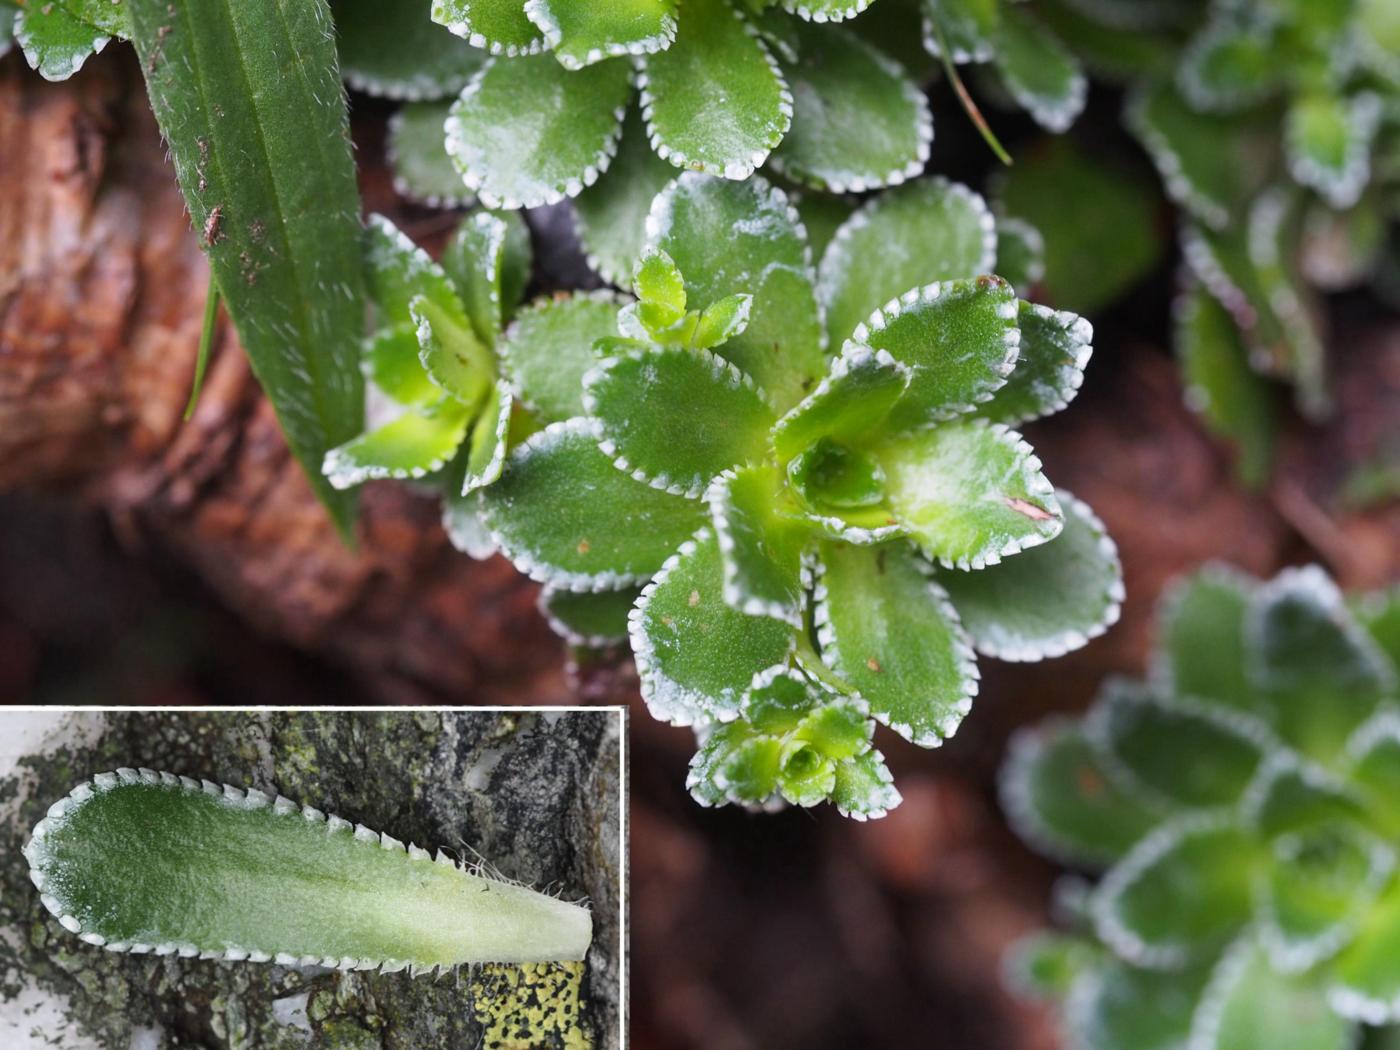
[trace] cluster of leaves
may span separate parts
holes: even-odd
[[[467,285],[460,231],[439,268],[377,221],[369,231],[371,272],[381,323],[366,353],[373,384],[405,406],[399,419],[330,455],[326,468],[339,485],[381,475],[449,478],[449,528],[475,555],[498,549],[545,588],[541,604],[554,626],[574,644],[632,643],[648,707],[661,720],[695,728],[702,741],[689,784],[704,804],[811,805],[829,798],[851,816],[879,816],[899,799],[872,739],[875,720],[926,747],[953,733],[977,689],[975,652],[1030,661],[1078,648],[1116,619],[1122,588],[1117,553],[1089,508],[1051,485],[1014,425],[1055,412],[1075,396],[1090,349],[1086,321],[1022,301],[993,269],[1024,267],[1024,243],[999,236],[982,200],[963,187],[928,179],[873,198],[837,228],[816,266],[804,226],[785,194],[757,177],[741,183],[689,172],[672,180],[652,202],[634,275],[635,299],[609,292],[547,298],[515,314],[490,312],[471,344],[461,340],[493,265],[481,256]],[[505,219],[481,212],[463,228],[498,230]],[[485,327],[510,320],[488,353]]]
[[[1085,718],[1057,719],[1015,738],[1002,780],[1004,808],[1023,837],[1054,858],[1107,873],[1095,886],[1071,882],[1060,903],[1072,933],[1035,935],[1014,952],[1013,980],[1062,1001],[1069,1034],[1085,1050],[1344,1050],[1358,1045],[1362,1027],[1400,1023],[1400,704],[1400,589],[1347,599],[1318,567],[1286,571],[1265,584],[1215,566],[1183,582],[1165,603],[1153,670],[1147,682],[1112,682]],[[1399,1030],[1366,1032],[1367,1046],[1393,1046]]]

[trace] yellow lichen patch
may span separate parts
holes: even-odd
[[[582,961],[561,963],[503,964],[485,964],[474,969],[471,982],[474,1017],[485,1028],[481,1050],[534,1050],[547,1047],[562,1050],[591,1050],[594,1042],[580,1023],[580,999],[584,968]]]

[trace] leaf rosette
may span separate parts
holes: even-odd
[[[1164,603],[1152,672],[1146,683],[1113,682],[1085,717],[1055,721],[1015,737],[1002,776],[1003,806],[1024,839],[1065,863],[1108,870],[1076,910],[1071,933],[1039,936],[1020,948],[1012,971],[1034,990],[1062,1000],[1068,1029],[1078,1045],[1097,1048],[1183,1047],[1238,1050],[1339,1050],[1400,1021],[1400,950],[1397,792],[1400,788],[1400,713],[1396,663],[1400,658],[1400,591],[1347,598],[1318,567],[1292,569],[1264,583],[1216,566],[1183,581]]]

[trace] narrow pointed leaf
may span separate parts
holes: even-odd
[[[531,22],[538,26],[557,59],[567,68],[578,69],[609,57],[646,54],[666,49],[676,37],[678,0],[610,0],[606,4],[589,0],[525,0],[524,9]]]
[[[319,473],[325,453],[361,431],[363,384],[357,361],[363,329],[363,288],[358,196],[330,14],[323,0],[249,0],[223,5],[171,5],[161,0],[128,0],[136,45],[157,119],[167,142],[192,220],[201,234],[223,299],[258,379],[277,412],[286,439],[343,532],[348,533],[354,506],[352,497],[336,495]],[[221,99],[217,117],[207,100]]]
[[[587,412],[599,425],[600,445],[620,468],[656,487],[694,497],[701,495],[712,479],[725,470],[761,457],[775,416],[748,378],[732,365],[709,352],[675,348],[653,348],[606,360],[584,378],[584,401]]]
[[[840,227],[822,259],[819,290],[827,312],[827,324],[831,345],[836,349],[878,308],[911,290],[939,281],[971,277],[990,272],[996,260],[996,236],[992,217],[981,197],[961,185],[930,177],[877,196],[862,206]]]
[[[1000,19],[995,39],[995,62],[1013,98],[1030,113],[1041,126],[1052,132],[1062,132],[1068,129],[1082,110],[1087,96],[1087,79],[1077,60],[1056,37],[1020,8],[1007,4],[1000,6]]]
[[[667,251],[685,277],[689,308],[703,310],[727,296],[739,293],[752,295],[749,322],[744,332],[716,350],[754,379],[780,411],[792,406],[814,386],[827,367],[809,250],[799,218],[784,194],[756,176],[740,184],[689,172],[673,181],[655,200],[647,221],[647,245]]]
[[[994,392],[990,400],[978,406],[976,415],[1010,425],[1017,425],[1061,411],[1075,397],[1083,381],[1084,370],[1092,353],[1093,328],[1084,318],[1066,311],[1058,311],[1022,300],[1019,304],[1018,323],[1020,335],[1015,366],[1006,383]]]
[[[771,158],[771,166],[788,178],[831,193],[860,192],[902,182],[919,174],[927,161],[933,136],[933,118],[923,93],[898,63],[848,29],[829,26],[794,27],[799,48],[797,61],[783,64],[794,99],[793,126]]]
[[[351,87],[372,95],[412,101],[444,99],[460,91],[485,60],[485,54],[456,37],[440,25],[424,17],[424,4],[415,0],[335,0],[332,4],[342,73]],[[441,120],[437,126],[441,140]]]
[[[514,56],[534,54],[546,47],[544,37],[524,12],[523,0],[432,0],[431,20],[446,27],[454,34],[465,39],[474,47],[487,50],[492,54]]]
[[[998,425],[976,420],[948,424],[884,440],[871,450],[887,478],[888,504],[893,519],[907,530],[928,556],[948,567],[980,569],[1005,557],[1053,539],[1060,532],[1064,518],[1052,487],[1041,471],[1039,461],[1018,435]]]
[[[394,176],[394,189],[401,195],[415,202],[438,208],[460,207],[471,198],[445,147],[443,127],[450,108],[450,102],[409,102],[390,118],[386,148]]]
[[[724,563],[724,598],[731,606],[750,615],[774,617],[801,628],[805,588],[803,584],[802,557],[811,530],[801,519],[784,492],[782,475],[769,464],[757,463],[729,471],[714,480],[706,495]]]
[[[982,654],[1009,661],[1032,661],[1059,656],[1082,647],[1117,621],[1124,593],[1119,553],[1101,521],[1086,504],[1062,490],[1057,494],[1064,512],[1064,529],[1052,543],[1026,551],[1001,563],[976,572],[940,571],[938,575],[975,647]]]
[[[1329,1008],[1324,988],[1314,977],[1285,975],[1271,966],[1267,955],[1250,939],[1244,939],[1223,957],[1212,976],[1193,1022],[1190,1046],[1204,1050],[1348,1050],[1355,1045],[1354,1026]]]
[[[773,618],[749,616],[734,609],[723,598],[723,560],[713,532],[707,528],[682,544],[643,592],[631,620],[631,641],[645,702],[655,718],[680,726],[735,718],[756,674],[788,659],[796,638],[791,626]]]
[[[644,58],[641,77],[643,114],[656,152],[672,165],[737,180],[745,179],[765,161],[790,127],[793,101],[778,67],[757,34],[726,0],[687,0],[677,38],[667,50]]]
[[[529,208],[553,203],[577,195],[606,171],[617,147],[623,117],[631,91],[630,71],[624,61],[608,61],[571,73],[547,54],[522,58],[490,61],[471,81],[453,105],[446,127],[446,146],[466,185],[490,207]]]
[[[63,81],[74,75],[89,57],[100,52],[111,39],[110,34],[76,18],[55,2],[31,4],[14,15],[13,29],[15,40],[20,46],[29,65],[48,81]]]
[[[898,542],[869,547],[827,542],[820,546],[816,622],[823,660],[869,702],[872,716],[919,746],[932,747],[953,734],[972,703],[979,677],[970,645],[943,588],[930,578],[930,572],[910,545]]]
[[[435,409],[409,410],[396,419],[327,452],[321,469],[325,476],[335,489],[348,489],[372,480],[422,478],[443,468],[452,458],[466,436],[470,422],[467,407],[446,398]]]
[[[541,299],[522,310],[506,332],[499,349],[502,365],[521,401],[547,421],[558,421],[584,414],[583,377],[600,362],[593,348],[597,340],[616,335],[618,310],[624,300],[612,292],[600,292],[580,293],[564,298]]]
[[[867,347],[852,344],[837,358],[828,374],[811,394],[782,418],[773,430],[773,447],[780,460],[789,459],[824,437],[851,445],[867,437],[908,388],[912,370],[894,359],[888,352],[876,352]]]
[[[520,571],[537,581],[579,591],[615,589],[647,580],[704,519],[704,505],[652,489],[617,470],[597,446],[596,437],[586,421],[574,420],[547,427],[513,450],[498,481],[482,491],[482,515],[500,547]]]

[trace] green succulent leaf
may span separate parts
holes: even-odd
[[[881,754],[873,749],[860,756],[837,763],[830,798],[842,816],[861,821],[884,817],[903,800],[893,781],[893,777]]]
[[[628,635],[628,617],[640,594],[640,588],[633,587],[607,591],[582,593],[548,586],[541,591],[539,606],[554,632],[571,645],[589,648],[602,648],[625,643]]]
[[[782,474],[768,463],[755,463],[717,476],[706,495],[724,563],[724,598],[734,608],[749,615],[774,617],[801,629],[805,591],[802,559],[811,531],[784,493]]]
[[[994,270],[1016,289],[1025,292],[1041,282],[1046,273],[1044,237],[1036,226],[1021,218],[1001,216],[997,220],[998,246]]]
[[[734,293],[752,295],[748,324],[743,332],[716,350],[753,379],[780,412],[798,402],[828,369],[808,245],[802,226],[786,195],[757,176],[739,183],[688,172],[675,179],[655,200],[647,220],[647,246],[665,250],[685,277],[689,309],[703,311]]]
[[[747,725],[740,721],[712,728],[691,762],[687,785],[694,799],[704,806],[716,806],[733,802],[754,806],[769,805],[777,790],[782,763],[782,742],[775,737],[754,735]]]
[[[495,55],[519,56],[536,54],[545,48],[545,38],[527,16],[521,0],[432,0],[431,19],[467,41],[474,47],[484,49]]]
[[[1120,786],[1097,748],[1078,725],[1066,719],[1054,719],[1033,730],[1020,731],[1013,737],[999,783],[1002,805],[1018,835],[1046,854],[1068,863],[1104,867],[1119,859],[1160,820],[1161,810],[1155,802]]]
[[[875,0],[777,0],[778,4],[784,10],[797,15],[805,21],[821,23],[830,22],[837,22],[852,18],[866,10]]]
[[[1279,751],[1272,754],[1245,798],[1242,816],[1246,824],[1267,839],[1320,827],[1333,826],[1362,821],[1364,814],[1360,797],[1353,787],[1321,767],[1300,761],[1293,752]]]
[[[1187,1047],[1193,1011],[1202,995],[1210,970],[1206,967],[1192,967],[1179,972],[1139,969],[1113,959],[1086,974],[1072,991],[1072,1008],[1067,1011],[1067,1026],[1080,1045],[1098,1050],[1182,1050]]]
[[[441,264],[459,295],[478,337],[489,347],[495,348],[502,328],[511,321],[523,298],[533,262],[528,228],[517,212],[476,212],[463,220],[444,249]]]
[[[1357,203],[1370,178],[1370,158],[1383,113],[1380,96],[1370,92],[1359,93],[1349,98],[1328,92],[1316,92],[1303,95],[1294,101],[1285,120],[1284,139],[1290,170],[1295,180],[1318,191],[1334,209],[1347,209]]]
[[[794,204],[807,233],[813,258],[820,260],[840,226],[847,220],[858,206],[859,202],[852,197],[816,192],[798,192],[793,195]]]
[[[471,431],[462,489],[464,495],[489,485],[500,477],[506,458],[513,403],[510,390],[504,381],[500,381],[489,389]]]
[[[877,310],[913,289],[938,282],[989,273],[995,263],[997,243],[993,219],[981,197],[962,186],[937,177],[914,182],[874,197],[855,211],[837,231],[821,262],[819,291],[827,313],[827,328],[831,346],[838,347]]]
[[[525,0],[524,9],[531,22],[538,26],[559,62],[569,69],[579,69],[610,57],[647,54],[666,49],[675,40],[677,27],[677,0],[611,0],[607,3],[597,3],[590,0]]]
[[[631,279],[634,263],[642,253],[646,235],[646,219],[654,198],[675,177],[675,169],[657,156],[651,147],[638,107],[634,105],[627,114],[618,151],[608,170],[607,176],[584,190],[573,202],[578,235],[587,255],[590,267],[611,284],[625,287]]]
[[[1263,707],[1258,704],[1246,675],[1244,622],[1257,585],[1253,580],[1236,570],[1215,563],[1175,584],[1158,607],[1160,639],[1152,672],[1162,694],[1192,697],[1263,717]]]
[[[755,732],[767,735],[784,736],[797,730],[804,720],[823,699],[814,683],[799,671],[786,665],[776,665],[757,675],[742,700],[742,716]]]
[[[716,301],[698,315],[696,326],[690,340],[690,347],[700,350],[716,348],[725,344],[745,331],[748,325],[752,310],[753,297],[747,294],[739,293]]]
[[[1400,958],[1394,948],[1400,935],[1400,880],[1392,879],[1387,888],[1359,925],[1354,938],[1331,965],[1331,986],[1328,991],[1328,999],[1332,1009],[1342,1016],[1373,1025],[1392,1024],[1400,1020]]]
[[[647,581],[704,519],[704,505],[647,487],[617,470],[598,447],[595,432],[586,420],[576,419],[550,425],[513,450],[498,481],[482,491],[482,516],[500,548],[522,573],[540,582],[577,591],[613,590]]]
[[[1346,1050],[1355,1045],[1354,1025],[1329,1008],[1324,987],[1314,976],[1284,974],[1271,966],[1267,955],[1252,938],[1243,938],[1224,955],[1212,975],[1192,1025],[1190,1046],[1208,1050]]]
[[[1254,12],[1242,6],[1234,10],[1221,6],[1216,8],[1203,27],[1188,44],[1176,72],[1176,82],[1183,95],[1195,109],[1203,111],[1223,111],[1238,110],[1265,98],[1276,89],[1284,75],[1278,62],[1276,25],[1271,25],[1262,11]]]
[[[600,360],[593,347],[598,340],[616,335],[617,311],[625,300],[610,291],[576,293],[568,297],[541,299],[522,310],[504,334],[499,349],[502,367],[522,402],[546,421],[558,421],[584,414],[583,378]]]
[[[912,369],[896,360],[887,352],[878,352],[864,346],[849,344],[833,363],[829,372],[806,398],[779,420],[772,433],[773,448],[781,461],[789,460],[823,437],[852,445],[867,436],[904,394],[909,385]]]
[[[815,621],[823,661],[867,701],[875,718],[919,746],[932,747],[953,734],[971,705],[979,677],[973,652],[947,595],[911,546],[900,542],[867,546],[825,541],[819,550]]]
[[[1121,563],[1115,546],[1103,524],[1086,504],[1061,489],[1057,495],[1064,513],[1064,531],[1052,542],[976,572],[940,571],[937,577],[947,591],[977,652],[1007,661],[1034,661],[1063,655],[1087,644],[1117,621],[1124,594]]]
[[[413,325],[406,324],[378,330],[367,342],[365,349],[365,368],[367,375],[377,387],[395,401],[406,406],[426,407],[438,401],[443,393],[429,378],[419,358],[419,342]]]
[[[60,4],[76,19],[116,37],[126,39],[131,37],[132,27],[129,11],[124,4],[124,0],[60,0]]]
[[[1031,421],[1061,411],[1075,397],[1083,381],[1084,370],[1092,353],[1093,330],[1089,322],[1073,313],[1058,311],[1022,300],[1018,307],[1019,346],[1014,368],[1006,382],[975,410],[978,416],[1010,425]]]
[[[33,3],[14,14],[13,31],[15,40],[20,46],[29,65],[48,81],[64,81],[74,75],[92,55],[99,53],[111,39],[111,34],[78,19],[58,3]]]
[[[394,189],[402,196],[430,207],[449,208],[463,206],[471,199],[444,145],[443,128],[451,103],[430,101],[408,103],[390,118],[386,151],[394,174]]]
[[[444,99],[459,92],[483,63],[485,56],[424,16],[423,5],[419,0],[336,0],[332,3],[342,75],[352,88],[376,96],[411,101]],[[439,119],[437,128],[439,149],[442,137],[442,123]]]
[[[989,400],[1005,385],[1018,359],[1020,337],[1017,300],[1013,289],[1002,279],[992,276],[927,285],[912,291],[878,309],[850,335],[853,342],[887,354],[910,368],[911,376],[905,393],[883,425],[890,431],[921,427],[970,412],[976,405]]]
[[[433,406],[421,409],[411,409],[396,419],[327,452],[320,469],[331,485],[338,489],[348,489],[372,480],[423,478],[441,469],[450,461],[465,438],[470,424],[470,415],[467,407],[449,398],[444,398]]]
[[[1062,528],[1063,515],[1051,485],[1041,472],[1040,463],[1020,436],[1000,425],[974,420],[955,422],[886,439],[870,450],[886,476],[889,509],[893,520],[904,527],[929,557],[950,568],[980,568],[1056,537]]]
[[[497,554],[497,547],[481,517],[480,489],[464,496],[460,491],[460,486],[450,485],[444,493],[442,523],[449,540],[456,549],[476,560],[484,560]],[[459,448],[458,459],[462,459],[462,452]]]
[[[996,0],[922,0],[928,19],[937,24],[940,33],[935,34],[931,31],[925,32],[925,46],[935,54],[940,54],[939,37],[946,46],[953,63],[985,62],[995,57],[995,39],[1004,7]]]
[[[791,126],[792,97],[779,69],[757,33],[726,0],[686,0],[685,13],[674,42],[667,50],[644,58],[640,80],[643,114],[652,144],[659,156],[674,166],[743,181],[766,160]]]
[[[550,204],[576,196],[606,171],[618,146],[622,122],[632,89],[630,71],[624,60],[607,61],[571,73],[547,54],[487,62],[453,104],[446,126],[446,147],[466,185],[490,207],[527,208]]]
[[[640,303],[639,316],[646,327],[654,331],[670,328],[685,317],[687,300],[684,280],[671,257],[660,249],[651,248],[644,251],[637,264],[633,276],[633,286]]]
[[[1068,129],[1083,109],[1087,95],[1087,79],[1075,58],[1056,37],[1022,9],[1013,4],[999,4],[1000,20],[995,40],[995,62],[1011,95],[1043,127],[1052,132],[1062,132]]]
[[[1400,667],[1400,583],[1389,588],[1353,596],[1350,603],[1353,614],[1361,625],[1369,632],[1394,666]]]
[[[730,720],[738,716],[742,700],[759,672],[787,661],[796,641],[793,627],[774,618],[749,616],[734,609],[724,598],[724,566],[719,544],[709,527],[684,542],[645,589],[631,618],[631,639],[644,699],[654,717],[676,725],[702,724],[712,720]]]
[[[1346,778],[1364,795],[1371,818],[1391,840],[1400,839],[1400,715],[1387,707],[1360,728],[1348,743]]]
[[[418,296],[410,302],[410,315],[414,322],[420,349],[420,361],[430,380],[441,389],[464,405],[475,407],[494,378],[494,368],[490,353],[477,338],[462,312],[460,302],[455,301],[446,309],[427,296]]]
[[[606,360],[584,377],[584,404],[589,415],[597,422],[601,448],[620,469],[658,488],[697,499],[717,474],[762,456],[775,416],[749,379],[734,366],[710,352],[675,348],[649,348]]]
[[[927,161],[933,136],[933,118],[924,94],[898,63],[848,29],[829,26],[794,26],[798,51],[795,59],[782,65],[794,99],[793,125],[773,155],[769,164],[785,177],[831,193],[859,192],[900,183],[919,175]]]
[[[457,293],[443,268],[384,216],[375,214],[369,217],[363,235],[363,253],[366,278],[380,327],[415,324],[410,307],[416,298],[425,298],[459,327],[468,327],[469,321]]]
[[[1098,935],[1124,959],[1139,965],[1178,968],[1193,960],[1205,958],[1230,941],[1250,919],[1253,876],[1260,858],[1258,843],[1224,816],[1187,816],[1164,825],[1139,842],[1108,874],[1094,893],[1092,912]]]

